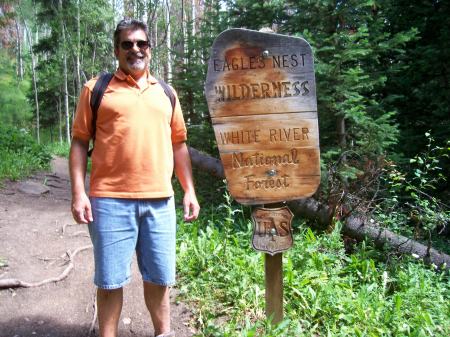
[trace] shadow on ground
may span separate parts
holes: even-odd
[[[63,325],[58,321],[46,316],[30,316],[28,317],[17,317],[1,324],[0,329],[0,336],[3,337],[88,337],[90,326],[79,324],[67,324]],[[97,336],[93,332],[90,336]]]

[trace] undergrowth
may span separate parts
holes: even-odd
[[[37,144],[33,137],[24,130],[11,127],[0,126],[0,182],[4,181],[5,179],[18,180],[27,176],[38,170],[48,169],[50,164],[51,156],[50,152],[43,146]]]
[[[375,208],[374,217],[385,226],[392,230],[439,249],[448,254],[450,250],[448,243],[450,222],[450,206],[447,202],[448,198],[448,191],[445,187],[447,183],[448,177],[443,168],[450,157],[450,139],[445,146],[437,146],[434,140],[429,133],[425,133],[428,143],[426,150],[410,159],[408,165],[408,170],[403,167],[399,167],[394,163],[389,163],[384,169],[384,174],[380,180],[387,188],[385,196],[381,198]]]
[[[61,143],[57,142],[53,142],[48,144],[47,143],[46,147],[50,153],[51,153],[56,156],[67,158],[69,157],[69,155],[70,143],[65,142]]]
[[[203,208],[201,218],[192,224],[180,225],[178,233],[178,269],[180,294],[191,306],[194,311],[194,323],[200,332],[198,336],[406,336],[450,336],[450,290],[449,275],[447,271],[434,271],[411,257],[397,257],[387,252],[378,250],[368,243],[357,244],[352,253],[346,253],[338,225],[332,233],[316,233],[298,221],[294,223],[295,231],[295,246],[283,255],[284,281],[284,308],[285,320],[276,326],[266,319],[264,311],[264,254],[251,250],[251,225],[239,206],[233,206],[228,196],[220,207]]]

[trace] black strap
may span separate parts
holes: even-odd
[[[90,101],[90,105],[92,113],[92,136],[93,144],[94,145],[96,137],[96,130],[97,112],[102,100],[105,91],[114,75],[115,74],[109,73],[102,73],[96,83],[93,89]],[[92,148],[88,151],[88,156],[90,157],[93,151],[93,145]]]
[[[90,102],[90,105],[92,113],[92,136],[93,144],[94,146],[96,135],[96,130],[97,112],[102,100],[104,94],[114,74],[110,73],[102,73],[96,83],[93,89]],[[176,99],[174,94],[171,88],[167,83],[162,80],[158,80],[159,85],[160,84],[171,103],[172,107],[172,116],[175,109]],[[88,156],[90,157],[93,151],[93,146],[88,152]]]

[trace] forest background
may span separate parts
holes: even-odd
[[[238,27],[253,29],[268,27],[278,33],[306,38],[314,50],[320,132],[322,182],[314,198],[333,211],[333,220],[326,233],[312,231],[299,220],[294,226],[301,243],[287,257],[286,292],[293,300],[287,304],[287,320],[277,328],[256,323],[261,316],[261,275],[248,248],[250,225],[248,221],[249,210],[232,202],[226,194],[223,182],[196,170],[196,179],[206,219],[180,232],[180,242],[187,239],[192,245],[179,244],[180,273],[188,282],[182,292],[194,305],[200,318],[197,323],[205,335],[234,335],[238,330],[244,335],[263,330],[266,334],[325,335],[450,335],[449,278],[445,266],[426,266],[414,259],[376,248],[370,241],[361,243],[341,234],[342,222],[353,212],[363,213],[378,225],[449,254],[449,185],[450,159],[450,1],[392,1],[301,1],[133,0],[13,0],[0,2],[0,178],[16,179],[48,164],[51,152],[67,153],[71,126],[79,93],[84,83],[102,71],[114,71],[117,66],[113,53],[112,35],[116,24],[122,17],[135,17],[148,23],[152,47],[151,73],[172,84],[178,92],[190,135],[189,146],[218,157],[204,93],[204,84],[211,45],[218,34],[226,29]],[[248,274],[250,284],[260,284],[248,291],[241,274]],[[201,289],[212,285],[218,290],[205,297]],[[231,318],[227,324],[216,319],[223,315]],[[231,275],[244,283],[235,285]],[[211,265],[219,266],[215,272],[211,272]]]

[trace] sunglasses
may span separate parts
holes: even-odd
[[[139,49],[141,49],[145,50],[150,47],[150,45],[149,41],[139,40],[135,42],[129,41],[122,41],[120,44],[121,48],[124,50],[129,50],[133,48],[135,44],[136,44]]]

